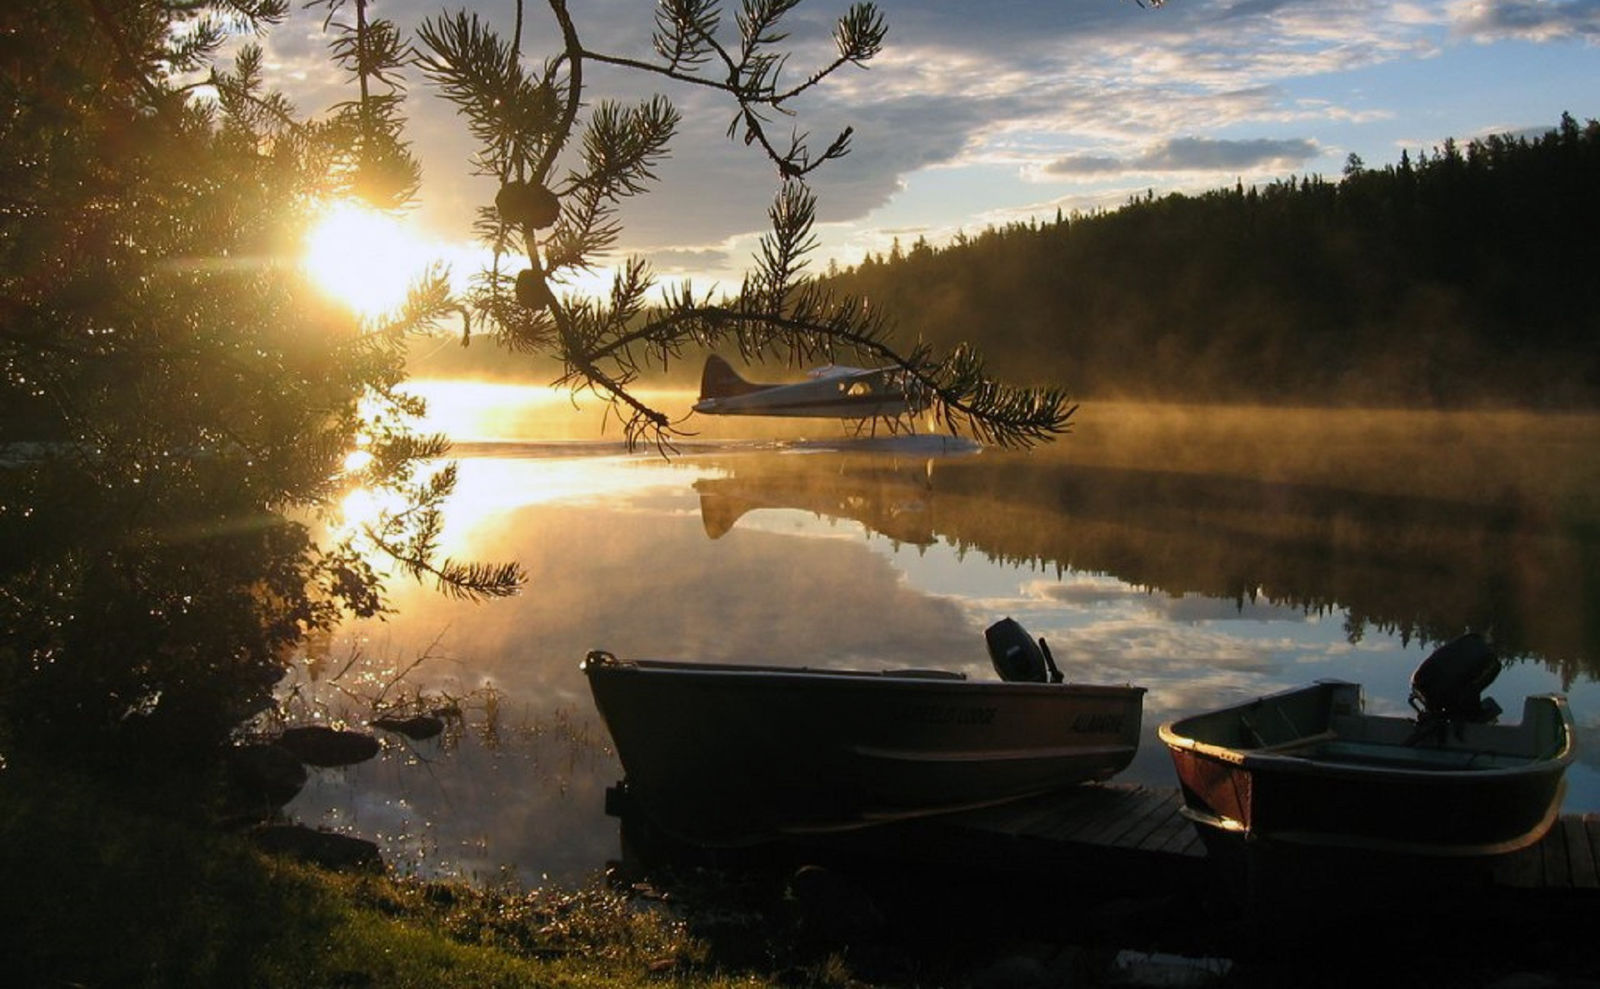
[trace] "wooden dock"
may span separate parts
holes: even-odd
[[[1058,846],[1061,851],[1076,850],[1086,855],[1108,852],[1148,858],[1168,868],[1206,861],[1209,852],[1192,824],[1181,815],[1182,798],[1178,789],[1124,784],[1105,784],[1079,787],[1022,804],[952,815],[939,821],[942,827],[973,831],[999,841]],[[1521,851],[1478,863],[1476,879],[1486,886],[1528,890],[1600,891],[1600,814],[1589,813],[1560,816],[1542,841]],[[1446,860],[1426,860],[1421,868]],[[1346,858],[1358,858],[1362,853],[1350,853]]]
[[[1541,842],[1520,852],[1507,856],[1496,865],[1496,879],[1501,886],[1524,889],[1600,890],[1600,814],[1587,813],[1580,815],[1563,815]]]
[[[1009,839],[1083,846],[1163,857],[1202,858],[1207,852],[1192,824],[1180,814],[1181,798],[1178,789],[1123,784],[1083,785],[1020,804],[981,809],[940,819],[942,826],[979,832]]]
[[[781,842],[778,852],[802,858],[811,855],[1025,873],[1055,872],[1135,889],[1215,886],[1229,868],[1243,873],[1245,865],[1213,858],[1193,825],[1179,812],[1183,802],[1178,788],[1111,783],[1082,785],[1022,802],[838,833],[797,836]],[[1490,860],[1400,859],[1355,851],[1331,852],[1318,870],[1332,884],[1348,882],[1350,872],[1370,867],[1374,875],[1444,877],[1459,885],[1485,890],[1552,891],[1589,895],[1600,891],[1600,813],[1561,816],[1544,839],[1527,849]],[[708,853],[717,861],[732,861],[731,853]]]

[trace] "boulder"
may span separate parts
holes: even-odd
[[[270,854],[285,855],[329,869],[344,870],[381,870],[383,863],[378,846],[369,840],[333,832],[315,830],[298,824],[271,824],[258,827],[251,832],[251,838],[257,847]]]
[[[304,764],[321,767],[336,767],[357,764],[375,757],[381,750],[381,745],[376,738],[368,734],[316,725],[287,728],[278,739],[278,744],[292,753]]]
[[[443,732],[444,724],[440,718],[427,715],[417,715],[408,717],[385,716],[370,722],[372,727],[396,733],[417,741],[433,738]]]
[[[791,876],[789,891],[798,910],[798,918],[804,931],[827,942],[859,942],[881,936],[885,926],[885,918],[876,902],[850,879],[836,871],[816,865],[804,865]]]
[[[230,781],[234,789],[246,803],[258,805],[262,803],[274,808],[283,806],[296,796],[307,781],[307,773],[299,757],[288,749],[278,744],[253,744],[234,747],[228,751],[226,761]]]

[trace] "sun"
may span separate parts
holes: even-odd
[[[323,291],[365,317],[376,317],[395,310],[403,303],[410,287],[436,261],[435,252],[400,219],[351,201],[332,204],[307,234],[303,262],[312,281]]]

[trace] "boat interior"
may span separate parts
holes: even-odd
[[[1320,683],[1312,687],[1262,698],[1247,705],[1202,714],[1174,724],[1175,733],[1203,744],[1237,750],[1241,755],[1266,754],[1296,757],[1326,763],[1440,771],[1465,771],[1505,769],[1563,757],[1571,744],[1560,702],[1551,696],[1528,697],[1520,724],[1460,723],[1416,741],[1418,722],[1410,718],[1362,714],[1359,684]]]

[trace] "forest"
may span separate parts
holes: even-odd
[[[841,295],[861,297],[895,315],[902,333],[945,348],[964,341],[982,347],[997,375],[1064,385],[1077,397],[1320,405],[1583,408],[1600,401],[1600,241],[1600,123],[1563,114],[1557,127],[1538,136],[1494,136],[1435,148],[1378,169],[1351,155],[1338,182],[1311,176],[1187,195],[1144,195],[1115,210],[1006,225],[935,248],[922,239],[824,278]]]

